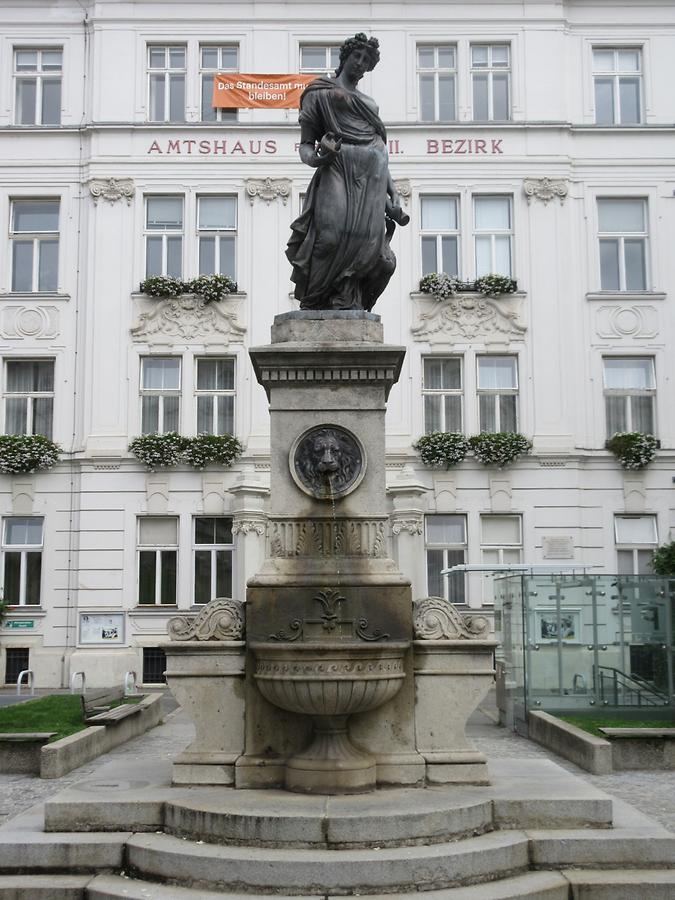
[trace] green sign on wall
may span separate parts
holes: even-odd
[[[34,620],[10,620],[5,623],[5,627],[9,629],[33,629],[35,625]]]

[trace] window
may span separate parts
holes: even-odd
[[[652,554],[658,543],[656,521],[656,516],[624,516],[618,515],[614,517],[615,539],[617,550],[617,574],[624,575],[654,575],[650,565]]]
[[[618,432],[636,431],[648,434],[655,434],[654,404],[655,400],[655,381],[654,360],[650,357],[636,358],[605,357],[603,361],[605,405],[607,436],[610,437]]]
[[[176,604],[178,524],[177,517],[142,517],[138,521],[138,605]]]
[[[53,422],[54,380],[54,360],[6,360],[5,367],[4,412],[4,434],[23,435],[41,434],[51,439]]]
[[[425,428],[426,433],[438,431],[445,432],[462,432],[462,361],[460,357],[428,357],[423,360],[423,389]]]
[[[13,200],[11,204],[11,224],[10,239],[12,247],[12,292],[56,292],[58,287],[59,212],[60,200]]]
[[[143,434],[164,433],[179,430],[181,377],[181,359],[176,357],[143,357],[141,361],[141,430]]]
[[[340,44],[334,45],[305,45],[300,47],[300,69],[301,73],[320,73],[332,75],[339,65]]]
[[[422,275],[434,272],[442,272],[457,276],[459,272],[459,234],[458,199],[450,196],[427,196],[421,198],[421,229]]]
[[[205,604],[216,598],[230,598],[232,594],[232,564],[233,552],[232,519],[221,517],[197,517],[194,521],[194,604]]]
[[[143,650],[143,667],[142,682],[145,684],[166,684],[165,669],[166,671],[166,655],[164,649],[160,647],[145,647]]]
[[[237,202],[235,197],[219,196],[203,196],[198,198],[199,270],[199,274],[225,274],[236,280],[236,267],[235,260],[237,217]]]
[[[186,47],[179,45],[175,46],[162,45],[148,47],[149,101],[149,122],[185,122]]]
[[[15,108],[15,123],[19,125],[59,125],[61,121],[61,92],[62,48],[46,48],[40,49],[14,48]]]
[[[420,120],[425,121],[453,121],[457,119],[456,108],[456,47],[452,45],[424,45],[417,48]]]
[[[220,435],[227,434],[234,434],[235,364],[233,358],[221,358],[208,357],[196,359],[197,434],[207,433]]]
[[[43,519],[35,517],[8,517],[3,519],[2,549],[3,577],[3,599],[6,604],[19,606],[30,605],[35,606],[40,605],[42,549],[43,543]]]
[[[479,426],[481,433],[517,432],[517,407],[518,385],[517,357],[486,355],[477,357],[478,372]]]
[[[640,198],[604,198],[598,200],[599,242],[601,285],[601,290],[626,291],[642,291],[647,289],[646,253],[647,235],[646,199]]]
[[[473,119],[477,121],[508,120],[510,116],[510,47],[506,44],[471,44],[471,69],[473,108]]]
[[[474,210],[475,273],[476,277],[487,274],[512,275],[512,213],[511,198],[503,196],[482,196],[473,198]]]
[[[182,278],[183,216],[183,198],[176,196],[154,196],[146,198],[146,277],[161,275]]]
[[[519,515],[491,515],[480,516],[481,536],[481,564],[497,566],[520,563],[522,550],[521,519]],[[483,576],[483,602],[494,603],[494,578],[490,576]]]
[[[638,124],[642,121],[641,104],[641,50],[637,48],[593,48],[593,69],[595,104],[595,120],[597,125],[627,125]]]
[[[441,571],[452,566],[465,563],[466,545],[466,518],[462,515],[428,515],[425,520],[427,571],[427,587],[429,596],[443,597],[453,603],[465,603],[465,573],[452,573],[448,575],[441,575]]]
[[[234,72],[238,71],[238,47],[234,45],[227,45],[223,46],[200,46],[201,110],[201,121],[237,122],[238,111],[234,109],[214,108],[213,103],[213,91],[214,77],[215,73]]]
[[[20,673],[25,670],[29,669],[29,648],[25,648],[7,647],[5,651],[5,684],[16,684]]]

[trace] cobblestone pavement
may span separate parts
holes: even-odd
[[[675,833],[675,772],[626,772],[603,776],[592,775],[532,742],[497,725],[496,711],[488,702],[473,716],[468,730],[477,747],[489,758],[550,758],[562,767],[612,796],[622,799]],[[170,760],[179,754],[192,739],[192,726],[181,709],[169,713],[164,724],[58,779],[45,781],[36,776],[0,774],[0,825],[66,788],[95,774],[110,761],[146,756],[158,761]]]

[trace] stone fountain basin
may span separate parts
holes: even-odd
[[[385,642],[373,644],[362,641],[317,641],[292,643],[272,642],[268,643],[254,642],[250,645],[256,659],[255,680],[260,691],[269,702],[291,712],[319,716],[338,716],[367,711],[380,706],[394,697],[401,687],[405,676],[403,661],[405,653],[410,646],[410,642]]]

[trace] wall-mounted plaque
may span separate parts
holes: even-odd
[[[366,462],[364,449],[357,437],[345,428],[329,424],[314,427],[302,433],[296,440],[291,449],[289,463],[291,474],[298,487],[306,493],[318,499],[330,501],[342,497],[356,489],[365,474]]]
[[[574,545],[572,536],[553,535],[555,536],[546,536],[542,537],[543,559],[574,559]]]
[[[79,630],[79,643],[83,645],[121,645],[125,643],[124,622],[124,613],[80,613]]]

